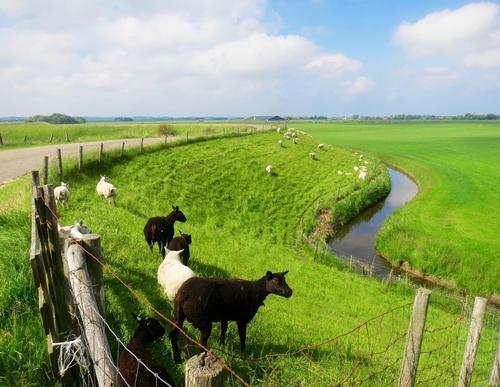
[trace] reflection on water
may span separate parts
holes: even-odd
[[[366,210],[352,221],[343,227],[329,243],[331,251],[332,251],[343,260],[348,261],[352,255],[358,260],[374,266],[374,270],[373,274],[378,277],[386,277],[391,269],[391,265],[383,258],[376,253],[375,246],[375,239],[377,234],[386,218],[393,212],[415,196],[418,190],[418,186],[407,176],[403,173],[388,167],[391,180],[391,191],[385,200],[373,206]]]

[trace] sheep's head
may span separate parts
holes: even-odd
[[[181,231],[180,230],[180,234],[183,239],[189,244],[193,243],[192,242],[191,234],[186,234]]]
[[[100,181],[103,182],[107,182],[108,180],[107,176],[103,175],[101,175],[101,177]]]
[[[288,285],[285,279],[285,275],[289,272],[287,271],[279,273],[272,273],[271,271],[267,271],[265,278],[266,278],[266,291],[269,293],[275,294],[283,297],[288,298],[292,295],[292,289]]]
[[[65,187],[69,187],[69,184],[64,182],[61,182],[61,186]]]
[[[83,234],[90,234],[92,233],[90,229],[85,225],[83,219],[80,219],[80,221],[76,223],[75,222],[75,226],[77,226],[79,231]]]
[[[180,222],[184,222],[187,220],[184,214],[180,211],[179,206],[172,206],[173,212],[175,216],[175,220]]]
[[[165,334],[165,330],[163,326],[154,318],[142,317],[132,313],[132,315],[139,324],[138,330],[140,330],[142,334],[143,339],[147,342],[152,342]]]

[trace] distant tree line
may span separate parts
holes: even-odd
[[[372,116],[360,115],[356,114],[349,117],[354,120],[500,120],[500,115],[491,113],[487,114],[478,114],[468,113],[464,115],[445,116],[443,115],[428,115],[406,114],[402,114],[387,116]]]
[[[87,122],[83,117],[74,117],[67,115],[59,113],[54,113],[49,116],[37,115],[31,117],[26,120],[26,122],[46,122],[52,124],[79,124]]]

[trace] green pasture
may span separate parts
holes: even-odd
[[[388,219],[378,236],[377,249],[392,262],[409,261],[412,266],[435,276],[450,279],[458,286],[474,292],[487,295],[500,292],[500,196],[500,122],[433,122],[417,121],[412,122],[333,122],[323,123],[297,122],[292,125],[305,130],[322,141],[346,148],[360,150],[405,170],[416,179],[420,188],[417,197]]]
[[[330,385],[342,382],[385,386],[397,380],[411,305],[400,308],[333,342],[293,356],[255,362],[249,359],[268,354],[288,352],[312,343],[317,343],[349,331],[361,323],[390,309],[413,302],[414,289],[404,284],[390,285],[345,270],[323,251],[310,247],[301,237],[314,229],[316,216],[327,209],[346,220],[387,192],[388,174],[375,157],[370,157],[369,179],[364,181],[335,174],[338,169],[348,170],[358,159],[352,152],[330,146],[324,151],[317,151],[318,160],[311,160],[308,155],[318,142],[303,135],[298,146],[286,140],[284,149],[276,145],[280,136],[274,132],[192,143],[188,145],[150,147],[144,155],[130,155],[120,164],[116,153],[110,153],[101,166],[94,160],[87,162],[84,173],[79,175],[72,160],[66,161],[65,170],[71,189],[70,208],[60,211],[62,224],[66,225],[82,217],[93,231],[101,235],[104,259],[128,284],[171,317],[171,307],[156,281],[156,272],[162,257],[155,251],[152,255],[143,239],[142,229],[148,217],[168,213],[172,204],[179,205],[189,220],[176,228],[193,235],[191,266],[199,275],[237,278],[258,279],[267,271],[290,271],[286,278],[295,293],[289,300],[270,295],[248,328],[247,353],[240,353],[235,324],[230,324],[227,343],[219,352],[217,338],[220,329],[216,323],[209,345],[249,382],[255,385]],[[28,259],[30,229],[29,182],[22,179],[0,190],[1,251],[0,284],[0,384],[51,385],[41,324],[36,305],[37,295],[32,283]],[[435,293],[432,297],[428,320],[420,385],[435,385],[435,379],[453,384],[463,349],[467,318],[461,320],[461,305],[449,297]],[[119,335],[128,341],[135,327],[129,312],[152,313],[111,276],[105,275],[108,320]],[[475,378],[481,382],[487,379],[494,355],[497,315],[491,314],[492,323],[485,330]],[[107,174],[119,191],[116,207],[99,200],[94,189],[100,174]],[[166,338],[155,346],[155,358],[168,368],[178,382],[182,381],[183,367],[172,364],[170,342]],[[186,322],[185,329],[197,339],[199,333]],[[264,171],[267,164],[273,164],[275,174],[271,176]]]

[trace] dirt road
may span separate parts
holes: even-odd
[[[34,147],[0,151],[0,186],[18,177],[37,169],[41,168],[44,156],[49,156],[49,162],[57,158],[57,149],[61,148],[62,156],[77,155],[81,144],[85,150],[97,150],[102,142],[105,149],[120,148],[123,141],[126,143],[125,148],[140,145],[140,139],[124,139],[122,140],[108,140],[93,142],[88,142],[65,144],[58,144],[46,146]],[[154,144],[164,141],[164,138],[144,138],[144,145]],[[168,137],[169,142],[176,139]]]

